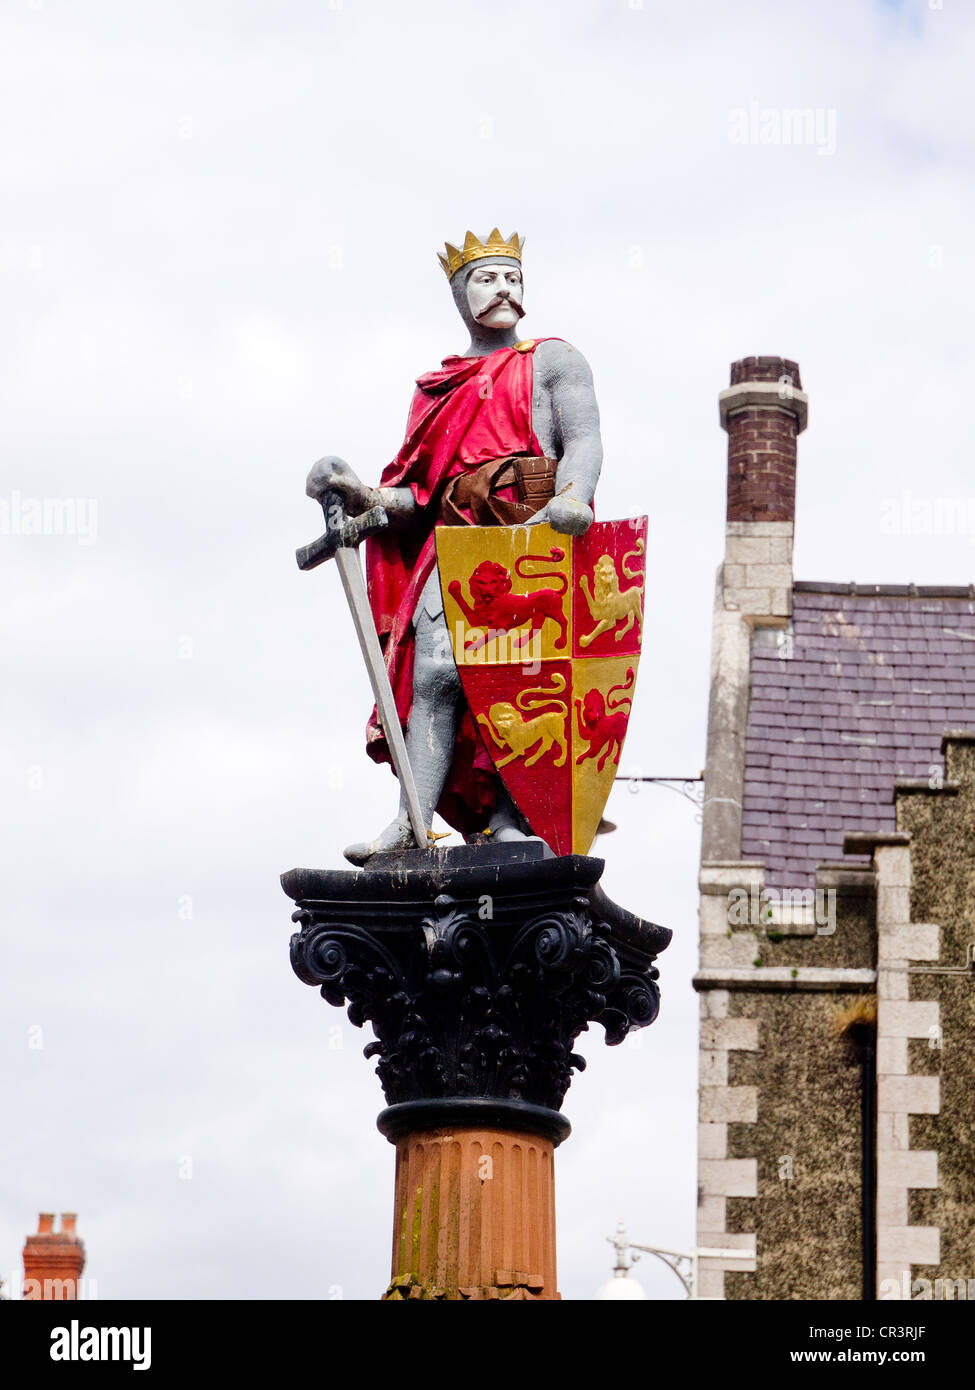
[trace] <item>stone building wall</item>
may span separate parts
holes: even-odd
[[[897,799],[897,828],[910,833],[912,866],[911,915],[914,920],[940,926],[940,952],[936,971],[916,968],[910,972],[910,1000],[936,1002],[939,1017],[926,1036],[909,1039],[910,1071],[939,1077],[939,1112],[910,1117],[910,1148],[936,1152],[938,1188],[913,1190],[908,1194],[911,1224],[940,1230],[938,1263],[911,1265],[911,1281],[965,1281],[967,1296],[975,1297],[975,985],[975,971],[970,967],[975,953],[975,734],[947,736],[944,786],[938,787],[938,776],[928,794],[900,792]],[[922,1283],[915,1296],[929,1293]]]
[[[848,1061],[844,1043],[836,1028],[836,1014],[853,1006],[859,996],[813,992],[760,995],[747,1001],[743,995],[735,996],[734,1011],[744,1006],[758,1022],[759,1048],[756,1052],[735,1054],[730,1076],[733,1083],[757,1088],[756,1123],[729,1126],[729,1157],[754,1157],[757,1163],[757,1198],[728,1200],[728,1229],[755,1231],[756,1272],[730,1272],[725,1275],[726,1299],[780,1300],[797,1299],[858,1299],[861,1295],[861,1072]]]

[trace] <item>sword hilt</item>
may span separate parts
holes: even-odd
[[[388,516],[383,506],[377,504],[358,516],[351,518],[347,516],[344,504],[339,494],[335,492],[326,492],[320,498],[325,520],[325,532],[319,539],[296,551],[296,560],[300,570],[309,570],[332,558],[340,547],[356,548],[366,536],[388,527]]]

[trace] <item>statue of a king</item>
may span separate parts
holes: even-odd
[[[496,228],[484,240],[469,231],[460,249],[448,243],[440,260],[470,340],[464,350],[418,378],[402,447],[383,472],[377,489],[364,484],[345,460],[329,455],[312,466],[305,490],[316,500],[335,493],[354,516],[380,504],[388,515],[388,528],[366,540],[366,569],[370,602],[427,827],[436,811],[466,838],[488,829],[497,842],[530,837],[531,831],[501,783],[465,702],[451,650],[437,568],[434,531],[439,526],[533,525],[544,521],[561,534],[583,535],[593,521],[592,502],[602,460],[599,417],[590,368],[580,352],[561,338],[523,338],[518,330],[523,310],[522,238],[504,239]],[[376,837],[349,846],[344,853],[353,864],[364,865],[373,855],[414,845],[404,796],[398,814]],[[374,709],[367,728],[367,750],[375,761],[389,761],[386,739]]]

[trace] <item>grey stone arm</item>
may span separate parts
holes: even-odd
[[[377,505],[385,507],[390,527],[404,526],[414,516],[416,509],[415,499],[409,487],[386,488],[373,488],[365,484],[344,460],[336,456],[326,456],[314,464],[307,477],[306,494],[320,502],[325,492],[335,492],[341,496],[351,516],[358,516]]]
[[[390,526],[394,528],[405,526],[415,517],[418,507],[411,489],[407,486],[399,487],[382,487],[370,490],[375,494],[375,499],[386,511]]]
[[[532,519],[532,523],[549,522],[556,530],[569,534],[583,534],[592,522],[591,504],[601,469],[603,456],[598,411],[591,370],[583,355],[567,343],[551,340],[538,345],[535,356],[536,380],[550,401],[554,439],[559,458],[555,487],[557,495]]]

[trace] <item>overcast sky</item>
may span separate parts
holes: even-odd
[[[683,0],[558,1],[230,0],[3,0],[0,74],[2,485],[2,884],[3,925],[0,1276],[20,1278],[20,1249],[40,1210],[76,1210],[100,1297],[377,1297],[388,1280],[394,1151],[373,1127],[383,1100],[359,1031],[291,974],[282,869],[341,865],[342,845],[387,823],[396,787],[361,746],[370,697],[334,572],[298,573],[292,553],[321,529],[303,477],[320,454],[338,452],[371,481],[399,448],[414,377],[466,343],[434,252],[472,227],[525,235],[526,334],[567,337],[592,363],[607,447],[599,516],[651,515],[645,648],[623,770],[697,776],[704,758],[713,577],[723,546],[725,444],[715,403],[733,358],[761,352],[797,358],[810,399],[810,429],[800,440],[797,576],[812,579],[965,584],[975,577],[974,535],[898,535],[882,524],[884,503],[971,497],[974,10],[962,0]],[[612,1267],[607,1237],[622,1216],[635,1240],[673,1247],[692,1243],[696,1187],[696,808],[667,789],[618,789],[608,807],[620,830],[599,842],[609,894],[676,933],[662,964],[662,1017],[633,1043],[607,1050],[597,1026],[579,1042],[590,1063],[564,1105],[575,1130],[557,1161],[561,1289],[567,1298],[588,1298]],[[13,535],[26,503],[76,499],[77,534]],[[805,144],[770,143],[778,112],[798,107],[814,114]],[[655,1297],[679,1297],[677,1280],[645,1258],[637,1272]]]

